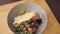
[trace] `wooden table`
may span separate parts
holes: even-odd
[[[7,4],[0,6],[0,34],[13,34],[13,33],[9,28],[7,24],[7,18],[8,14],[13,7],[19,4],[27,1],[28,2],[36,3],[37,4],[41,6],[45,9],[46,12],[48,17],[48,23],[46,28],[43,32],[42,34],[60,34],[60,26],[57,21],[55,17],[47,4],[45,0],[23,0],[25,1],[20,1],[8,4]]]

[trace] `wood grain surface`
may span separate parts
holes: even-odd
[[[21,3],[26,2],[30,2],[35,3],[43,7],[45,10],[47,14],[48,18],[48,23],[46,29],[41,33],[44,34],[60,34],[60,26],[57,21],[55,17],[47,4],[45,0],[24,0],[22,1],[15,2],[13,3],[7,4],[0,6],[0,34],[13,34],[13,33],[9,28],[7,24],[7,18],[8,14],[13,7]]]

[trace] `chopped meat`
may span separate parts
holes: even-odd
[[[20,25],[22,29],[23,28],[26,27],[22,24]]]
[[[28,29],[25,27],[22,29],[25,31]]]
[[[33,31],[32,29],[34,28],[30,28],[28,29],[30,33],[31,34],[33,33]]]
[[[36,28],[34,26],[33,31],[33,33],[36,32]]]
[[[18,15],[22,15],[20,16],[16,17],[14,24],[16,28],[19,24],[20,28],[21,26],[22,32],[19,33],[21,34],[26,34],[26,32],[29,32],[31,34],[35,33],[37,31],[37,27],[40,26],[38,25],[42,23],[42,21],[39,17],[38,15],[37,15],[33,12],[29,13],[23,15],[21,13]],[[24,23],[23,25],[22,23],[23,21]],[[24,22],[24,21],[26,21],[28,22]],[[26,25],[24,25],[25,23]],[[18,31],[17,29],[16,31]],[[33,15],[32,16],[32,14],[33,14]],[[28,24],[26,24],[26,23],[27,23]]]
[[[34,27],[32,27],[28,29],[30,33],[30,34],[34,34],[32,33],[36,32],[36,28]]]
[[[27,26],[28,29],[31,25],[32,24],[30,24],[25,25]]]
[[[38,17],[37,15],[33,17],[32,20],[34,21],[38,19],[39,19],[39,15]]]

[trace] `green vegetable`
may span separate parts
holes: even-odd
[[[18,27],[18,30],[21,31],[22,31],[22,29],[19,25]]]
[[[22,22],[22,24],[24,24],[26,26],[28,22],[26,21]]]
[[[25,13],[26,12],[26,8],[21,8],[20,11],[21,9],[21,13]]]
[[[29,30],[28,32],[24,33],[26,34],[30,34]]]

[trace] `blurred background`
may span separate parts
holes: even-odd
[[[22,0],[0,0],[0,5],[4,5],[5,4],[15,2],[20,1]]]

